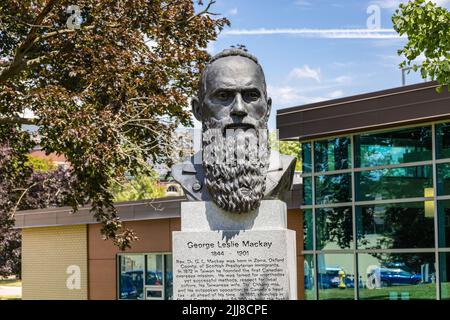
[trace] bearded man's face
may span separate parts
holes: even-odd
[[[213,200],[218,206],[227,211],[240,213],[251,211],[258,208],[265,191],[265,182],[269,161],[269,147],[267,129],[267,122],[271,106],[271,99],[267,98],[264,77],[261,67],[250,59],[239,56],[230,56],[218,59],[208,66],[203,77],[200,99],[193,102],[194,115],[203,122],[203,165],[205,173],[205,184]]]

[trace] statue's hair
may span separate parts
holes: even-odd
[[[229,48],[231,49],[226,49],[215,55],[211,58],[208,64],[210,64],[215,61],[221,58],[233,56],[239,56],[247,58],[253,61],[260,66],[258,61],[256,57],[244,50],[235,48]]]
[[[231,49],[226,49],[215,55],[211,58],[206,66],[202,72],[200,77],[198,91],[198,97],[201,102],[204,97],[206,81],[206,76],[211,65],[216,61],[223,58],[234,56],[238,56],[243,57],[249,59],[255,63],[258,67],[263,77],[264,94],[267,98],[267,92],[265,79],[264,74],[262,67],[259,63],[257,58],[253,55],[241,49],[233,48],[229,48]]]

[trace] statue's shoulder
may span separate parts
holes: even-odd
[[[296,157],[279,153],[277,150],[272,150],[270,157],[270,162],[268,174],[266,180],[266,198],[278,198],[283,199],[284,194],[292,188],[293,176],[294,176],[296,161]]]
[[[279,151],[275,150],[271,150],[270,157],[270,162],[269,171],[276,170],[280,170],[285,171],[293,165],[295,166],[296,161],[296,157],[280,153]]]
[[[171,174],[174,180],[181,185],[187,197],[192,200],[203,200],[208,199],[208,195],[205,188],[203,186],[204,177],[204,173],[202,165],[201,160],[198,160],[199,153],[187,158],[182,162],[176,164],[172,166],[171,170]]]

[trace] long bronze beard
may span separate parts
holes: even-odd
[[[248,149],[248,145],[240,143],[236,143],[236,136],[230,141],[228,138],[227,143],[214,141],[207,141],[210,139],[204,139],[203,144],[203,150],[207,150],[217,156],[210,158],[203,156],[203,164],[205,175],[205,184],[214,203],[224,210],[235,213],[244,213],[254,210],[258,208],[265,192],[267,171],[269,164],[269,144],[266,139],[262,148],[258,143],[257,147],[263,152],[249,155]],[[235,160],[238,154],[244,154],[246,157],[240,163],[236,161],[217,161],[218,155],[226,155],[228,156],[233,155]],[[233,143],[236,147],[229,146]]]

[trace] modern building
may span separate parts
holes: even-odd
[[[296,184],[288,196],[288,227],[297,233],[298,298],[306,299],[450,299],[450,93],[436,93],[436,82],[419,84],[285,109],[276,112],[280,139],[300,141],[302,145],[302,185]],[[180,203],[185,197],[156,199],[150,204],[138,201],[118,204],[119,215],[141,238],[129,251],[119,252],[112,243],[101,239],[100,228],[86,208],[73,215],[68,208],[21,211],[16,216],[16,227],[22,229],[23,245],[23,299],[170,299],[172,290],[171,232],[180,229]]]
[[[304,260],[305,298],[313,299],[450,299],[450,93],[436,93],[436,83],[429,82],[409,86],[281,110],[276,113],[280,139],[300,140],[302,144],[303,171],[303,197],[302,201],[304,245],[302,253]]]
[[[22,229],[22,299],[78,299],[82,300],[147,299],[151,300],[172,299],[172,231],[180,231],[180,202],[186,201],[186,197],[168,197],[149,201],[133,201],[115,204],[124,226],[134,230],[140,239],[132,244],[132,248],[122,252],[109,240],[104,240],[100,233],[101,225],[97,223],[87,207],[72,215],[69,207],[21,211],[16,213],[16,227]],[[288,228],[301,232],[301,221],[299,196],[292,196],[302,191],[298,184],[287,196],[288,214]],[[303,259],[300,255],[303,236],[297,238],[298,265],[303,265]],[[298,277],[299,296],[303,295],[303,270],[300,267]]]

